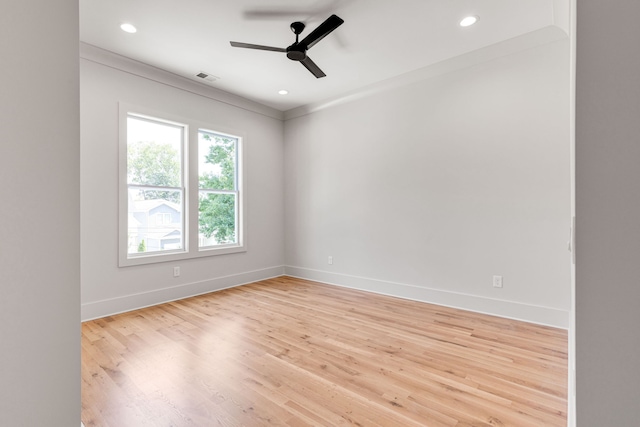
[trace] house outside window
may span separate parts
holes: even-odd
[[[130,257],[140,254],[147,254],[155,252],[182,250],[184,246],[184,225],[181,220],[184,209],[184,176],[183,157],[186,126],[153,118],[129,114],[126,121],[127,131],[127,158],[128,220],[127,228],[129,245],[127,251]],[[176,218],[176,223],[164,223],[165,216],[171,217],[172,212]],[[170,247],[165,247],[165,243],[171,243]]]
[[[120,105],[120,245],[119,266],[126,266],[168,261],[244,251],[244,238],[242,216],[243,202],[241,164],[241,137],[213,130],[215,126],[205,126],[195,121],[180,119],[164,113],[148,114],[144,108]]]
[[[170,213],[164,212],[160,212],[155,214],[155,221],[156,225],[166,225],[171,223],[172,219],[172,214]]]

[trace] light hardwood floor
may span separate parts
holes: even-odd
[[[282,277],[88,322],[82,324],[82,420],[87,427],[192,426],[428,426],[566,426],[567,331],[286,277]]]

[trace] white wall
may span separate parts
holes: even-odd
[[[569,125],[569,42],[563,40],[320,110],[285,122],[285,193],[286,271],[290,274],[380,292],[563,327],[567,327],[570,304],[570,257],[567,248],[570,214]],[[492,275],[504,275],[504,289],[492,288]],[[327,256],[333,256],[333,265],[328,265]]]
[[[576,171],[576,195],[577,247],[576,251],[577,391],[577,425],[581,427],[622,426],[638,425],[640,418],[640,334],[637,329],[640,323],[640,57],[638,53],[640,2],[629,0],[606,2],[595,0],[578,0],[577,6]]]
[[[80,292],[79,218],[78,9],[77,0],[63,0],[54,2],[25,0],[17,2],[4,2],[0,16],[0,52],[2,59],[0,70],[0,191],[0,271],[0,426],[78,426],[80,422],[79,296]]]
[[[283,122],[279,119],[206,96],[206,88],[160,71],[111,56],[98,54],[93,50],[81,60],[81,128],[82,306],[82,319],[93,318],[236,285],[282,274],[284,252],[283,235]],[[220,125],[217,130],[244,134],[247,249],[245,253],[208,257],[186,261],[131,267],[118,268],[118,192],[118,102],[124,102]],[[181,266],[181,277],[174,278],[172,272],[175,265]],[[125,72],[115,67],[127,67]],[[265,108],[256,106],[258,112]]]
[[[572,7],[571,0],[553,0],[552,4],[553,16],[553,20],[554,24],[563,30],[568,36],[571,32],[571,25],[572,27],[571,19]]]

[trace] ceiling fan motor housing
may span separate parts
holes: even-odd
[[[305,59],[306,57],[306,49],[304,49],[304,47],[297,44],[293,44],[287,48],[287,52],[286,54],[289,59],[296,61],[301,61]]]

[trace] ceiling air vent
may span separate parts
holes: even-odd
[[[214,82],[220,78],[209,73],[202,71],[195,75],[197,76],[198,78],[210,83]]]

